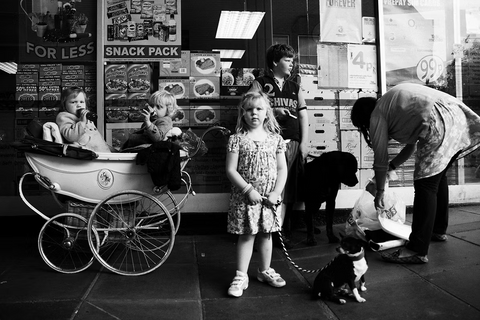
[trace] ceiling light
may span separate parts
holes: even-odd
[[[14,62],[0,62],[0,70],[1,70],[7,73],[12,74],[16,74],[17,72],[17,64]]]
[[[232,62],[233,61],[221,61],[221,67],[222,69],[226,69],[231,68]]]
[[[252,39],[265,13],[265,12],[234,11],[233,11],[221,11],[221,14],[216,34],[216,38],[227,39]]]
[[[245,50],[223,49],[214,49],[211,51],[219,51],[220,53],[220,58],[223,59],[240,59],[244,56]]]

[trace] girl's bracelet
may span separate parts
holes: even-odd
[[[251,184],[249,189],[247,189],[247,192],[246,190],[245,194],[247,197],[254,189],[254,188]]]
[[[241,193],[244,195],[247,193],[250,188],[254,188],[253,187],[250,183],[246,183],[248,184],[242,189]]]

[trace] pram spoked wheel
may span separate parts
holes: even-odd
[[[107,269],[117,274],[133,276],[146,274],[160,267],[166,260],[173,249],[175,232],[175,227],[171,216],[167,208],[155,197],[146,193],[135,190],[126,190],[114,194],[101,201],[93,210],[88,222],[87,235],[90,248],[97,260]],[[98,247],[95,233],[98,233],[99,241]]]
[[[83,217],[77,214],[71,213],[62,213],[53,217],[46,222],[41,229],[38,239],[38,248],[42,258],[48,266],[57,271],[70,274],[80,272],[88,268],[93,262],[94,256],[89,246],[89,242],[87,238],[87,220]],[[99,242],[97,233],[93,230],[92,235],[92,244],[98,247]]]

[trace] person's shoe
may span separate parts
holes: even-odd
[[[388,262],[403,264],[421,264],[428,263],[428,259],[426,255],[424,256],[417,254],[412,255],[408,256],[400,257],[402,251],[400,249],[391,253],[382,253],[381,255],[382,259]]]
[[[236,275],[233,280],[228,290],[228,295],[235,297],[239,297],[242,296],[244,289],[245,291],[248,287],[249,279],[248,280],[248,275],[242,272],[237,270]]]
[[[277,288],[285,286],[286,284],[285,279],[281,278],[280,274],[276,273],[274,269],[273,268],[269,268],[268,270],[262,271],[258,270],[257,273],[257,277],[258,281],[263,282],[265,282],[272,286]]]
[[[443,242],[448,240],[448,236],[445,234],[443,234],[433,233],[431,237],[431,239],[432,241]]]

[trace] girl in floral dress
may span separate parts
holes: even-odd
[[[230,137],[227,148],[226,169],[227,176],[232,184],[227,232],[238,235],[237,250],[237,271],[228,291],[229,296],[240,297],[248,286],[248,269],[253,251],[254,243],[256,238],[260,257],[257,278],[260,282],[265,282],[274,287],[283,287],[287,283],[270,266],[272,254],[272,240],[271,233],[279,231],[281,224],[277,215],[280,210],[276,206],[280,199],[287,177],[287,168],[285,156],[286,145],[279,133],[280,129],[275,119],[266,94],[262,92],[253,91],[244,95],[239,105],[239,115],[235,134]]]

